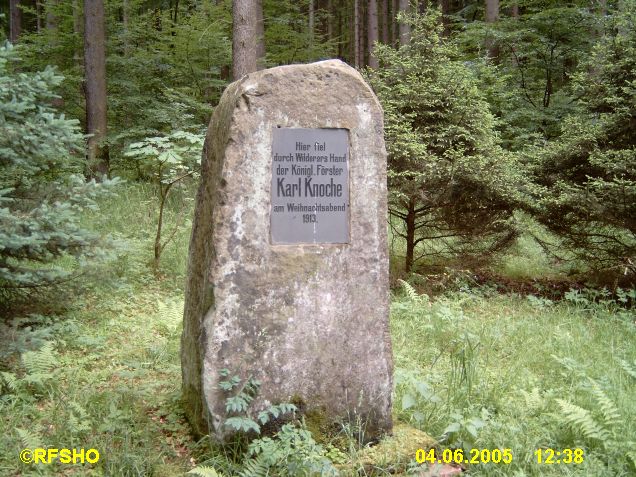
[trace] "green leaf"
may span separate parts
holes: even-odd
[[[415,397],[411,394],[403,394],[401,406],[402,404],[402,410],[406,410],[416,405],[417,402]]]
[[[457,422],[453,422],[447,426],[443,432],[443,434],[450,434],[458,432],[461,428],[461,424]]]

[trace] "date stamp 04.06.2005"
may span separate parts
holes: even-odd
[[[418,464],[430,463],[431,464],[455,464],[459,465],[476,464],[510,464],[513,460],[512,450],[508,448],[500,449],[470,449],[467,456],[463,449],[445,449],[439,452],[435,447],[427,450],[423,449],[417,449],[415,459]],[[556,464],[581,464],[584,460],[584,450],[579,448],[573,449],[568,448],[559,450],[548,448],[538,449],[534,452],[537,463],[549,465]]]

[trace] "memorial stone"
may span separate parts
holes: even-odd
[[[321,423],[351,420],[365,427],[364,439],[371,440],[391,430],[392,359],[388,322],[389,293],[388,289],[386,155],[383,137],[383,114],[376,97],[357,71],[336,59],[312,64],[283,66],[253,73],[229,85],[215,110],[206,137],[190,247],[182,345],[183,392],[188,416],[198,434],[213,433],[220,441],[227,437],[225,397],[219,386],[224,368],[244,378],[252,376],[262,383],[253,407],[255,411],[280,402],[294,402],[309,416],[320,416]]]

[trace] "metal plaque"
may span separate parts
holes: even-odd
[[[271,204],[270,218],[271,240],[273,244],[318,243],[349,243],[349,146],[348,129],[339,129],[273,128]]]

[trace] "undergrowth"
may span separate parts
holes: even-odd
[[[395,407],[399,417],[425,430],[449,448],[463,448],[466,456],[470,449],[511,448],[514,458],[511,464],[481,464],[470,466],[471,475],[633,475],[636,471],[636,426],[634,419],[636,412],[636,382],[635,313],[618,300],[598,299],[598,291],[573,291],[560,303],[532,296],[500,296],[477,289],[454,293],[432,299],[417,292],[404,281],[404,292],[392,305],[392,332],[396,371],[396,394]],[[582,448],[585,456],[582,464],[538,464],[535,450],[548,448],[556,450]],[[623,298],[633,292],[621,292]]]
[[[151,267],[156,200],[148,185],[123,185],[117,198],[101,205],[102,214],[83,218],[119,243],[113,262],[77,283],[77,294],[65,295],[63,306],[29,311],[0,321],[0,475],[49,475],[178,476],[196,467],[198,475],[250,475],[250,465],[269,469],[269,475],[300,475],[298,460],[312,455],[319,473],[333,465],[343,475],[397,475],[409,466],[386,462],[345,467],[365,451],[356,441],[356,432],[343,430],[335,447],[322,441],[299,424],[253,441],[248,453],[239,458],[209,440],[193,440],[180,403],[181,376],[179,352],[189,229],[186,221],[166,250],[158,274]],[[442,293],[432,298],[405,285],[392,299],[391,320],[395,373],[394,419],[397,424],[408,423],[436,438],[441,448],[513,449],[513,463],[469,465],[470,476],[634,475],[636,367],[634,291],[571,290],[559,301],[539,295],[500,294],[494,287],[480,287],[469,272],[439,277]],[[100,461],[94,465],[24,465],[18,459],[21,448],[38,446],[99,449]],[[583,464],[538,465],[535,454],[536,449],[582,448],[585,456]],[[194,191],[181,190],[172,197],[165,217],[174,224],[184,203],[189,204]],[[414,455],[409,451],[410,467],[415,470]]]

